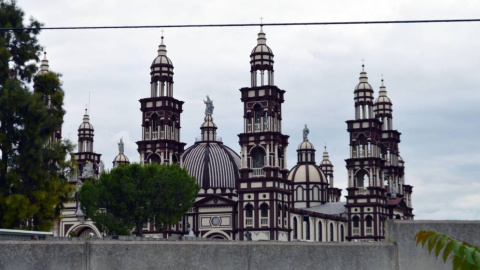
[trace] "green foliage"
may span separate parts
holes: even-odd
[[[93,220],[101,231],[114,235],[129,235],[133,230],[137,236],[142,236],[143,225],[150,220],[154,220],[157,230],[163,230],[165,226],[177,223],[193,204],[199,189],[194,178],[188,175],[187,171],[176,164],[170,165],[163,165],[153,164],[142,166],[137,163],[125,166],[121,165],[107,173],[103,173],[97,181],[93,180],[85,182],[77,194],[84,213]]]
[[[39,34],[42,24],[32,18],[31,17],[29,25],[24,25],[24,12],[16,5],[16,1],[10,1],[0,0],[0,27],[4,28],[21,27],[26,27],[28,30],[16,30],[0,31],[0,85],[3,85],[8,78],[16,78],[22,81],[30,82],[37,69],[35,62],[38,62],[41,48],[36,37]]]
[[[417,246],[421,243],[423,248],[427,242],[428,243],[427,247],[430,254],[435,248],[435,255],[437,259],[443,249],[442,257],[445,264],[449,256],[452,260],[453,268],[455,270],[462,269],[480,269],[480,247],[475,246],[468,243],[455,240],[446,235],[433,231],[422,230],[416,234],[414,239]]]
[[[63,205],[68,199],[74,187],[68,183],[68,177],[72,170],[72,163],[64,160],[73,149],[72,142],[55,140],[51,137],[61,126],[65,112],[63,108],[63,92],[58,74],[50,73],[40,75],[35,78],[35,94],[26,87],[37,70],[36,64],[41,48],[36,37],[39,33],[41,24],[32,18],[26,30],[16,30],[0,31],[0,150],[0,227],[16,229],[29,229],[47,231],[53,227],[54,220],[58,218]],[[15,1],[9,1],[0,0],[0,27],[23,27],[23,11],[17,6]],[[52,106],[46,108],[49,96]]]

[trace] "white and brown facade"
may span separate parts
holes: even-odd
[[[316,150],[308,138],[309,129],[305,126],[303,140],[297,148],[297,164],[290,170],[287,164],[287,149],[289,136],[282,133],[282,116],[285,91],[274,85],[274,55],[266,43],[266,36],[261,27],[256,44],[250,55],[250,86],[239,89],[243,106],[243,127],[238,127],[243,131],[238,135],[240,147],[238,152],[226,146],[217,135],[217,128],[213,118],[213,102],[207,97],[205,114],[200,135],[194,144],[186,149],[180,138],[180,118],[183,102],[173,98],[173,63],[167,56],[163,38],[156,57],[151,66],[151,96],[140,100],[142,115],[142,138],[137,143],[141,163],[180,163],[196,180],[200,190],[195,203],[178,223],[162,231],[157,231],[153,220],[144,226],[144,235],[165,238],[188,235],[205,238],[215,238],[238,240],[314,241],[325,242],[353,240],[384,240],[384,223],[387,218],[413,219],[411,200],[412,186],[405,184],[404,162],[399,154],[400,133],[393,129],[392,105],[386,94],[386,89],[382,82],[378,99],[374,101],[374,92],[362,67],[360,81],[355,90],[355,119],[347,122],[350,139],[350,155],[346,162],[348,173],[347,202],[340,202],[342,191],[334,185],[334,167],[325,146],[321,162],[316,163]],[[130,162],[124,154],[122,141],[118,153],[113,162],[114,166]],[[85,128],[85,143],[80,144],[82,149],[93,150],[93,126],[89,138]],[[67,227],[62,233],[69,233]]]
[[[357,85],[354,92],[355,108],[355,119],[347,121],[347,129],[350,135],[350,157],[345,161],[348,172],[348,191],[346,208],[348,217],[348,240],[373,240],[378,241],[384,239],[384,229],[385,220],[394,217],[406,219],[413,219],[412,208],[402,200],[405,193],[409,199],[411,192],[411,186],[404,187],[404,164],[399,155],[398,146],[400,139],[400,133],[392,128],[392,103],[386,95],[386,91],[382,81],[378,99],[374,102],[374,92],[369,82],[363,64],[360,76],[360,81]]]

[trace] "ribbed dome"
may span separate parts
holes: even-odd
[[[93,126],[89,121],[89,116],[87,112],[87,109],[85,109],[85,114],[83,118],[83,121],[79,127],[79,130],[84,129],[92,130],[92,131],[94,130]]]
[[[188,148],[183,155],[182,160],[183,167],[188,171],[190,175],[196,178],[198,185],[202,188],[230,188],[235,189],[239,177],[240,157],[233,150],[219,142],[197,142],[196,144]]]
[[[299,144],[298,149],[299,150],[309,150],[314,149],[314,147],[312,143],[311,143],[307,140]]]
[[[163,36],[162,36],[158,51],[158,56],[154,59],[150,68],[151,68],[151,72],[150,73],[152,77],[152,81],[159,81],[157,80],[167,81],[171,82],[173,79],[173,64],[171,60],[166,56],[167,51],[163,41]]]
[[[114,159],[113,163],[129,163],[129,161],[128,157],[123,154],[118,154]]]
[[[264,32],[262,27],[258,33],[257,44],[253,49],[250,56],[251,60],[251,70],[273,70],[273,62],[274,64],[273,58],[274,56],[272,51],[266,44],[266,36]]]
[[[311,164],[298,164],[294,167],[293,167],[288,176],[288,180],[290,180],[295,183],[307,182],[311,182],[326,183],[327,181],[325,176],[318,166]]]

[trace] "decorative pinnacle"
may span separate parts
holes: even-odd
[[[364,66],[365,59],[362,59],[362,72],[366,71],[364,69],[365,64]]]

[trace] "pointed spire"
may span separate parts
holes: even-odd
[[[326,145],[324,148],[323,156],[323,160],[329,160],[329,156]]]
[[[40,70],[41,73],[46,72],[50,71],[49,70],[49,64],[46,56],[48,52],[44,51],[44,59],[41,61]]]
[[[359,77],[360,83],[367,83],[368,81],[367,72],[366,74],[365,68],[364,61],[362,58],[362,71],[360,73],[360,79]]]
[[[83,118],[83,122],[85,123],[89,122],[89,119],[88,110],[89,109],[85,108],[85,113]]]
[[[164,39],[163,32],[162,30],[161,43],[159,46],[158,53],[159,56],[166,56],[167,51],[166,48],[165,44],[164,43]]]
[[[382,74],[381,84],[379,92],[379,96],[387,96],[386,86],[384,85],[384,81],[383,76]]]
[[[263,30],[263,25],[261,25],[260,28],[260,32],[258,33],[257,44],[260,45],[265,45],[266,43],[266,35]]]

